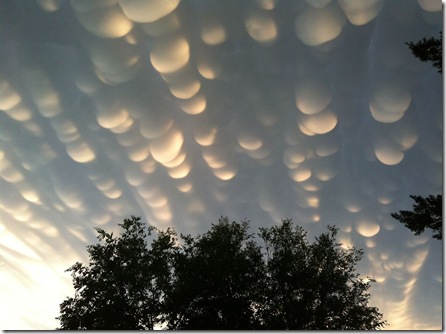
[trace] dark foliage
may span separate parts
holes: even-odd
[[[440,32],[440,36],[438,39],[432,37],[428,39],[424,38],[416,43],[410,42],[406,43],[412,52],[412,54],[423,62],[427,62],[430,61],[434,67],[438,69],[438,72],[442,73],[442,32]]]
[[[238,329],[254,329],[259,327],[253,306],[253,301],[258,300],[264,271],[261,251],[247,232],[249,224],[247,222],[237,223],[229,223],[227,218],[222,218],[217,225],[212,225],[211,230],[194,238],[190,236],[182,236],[184,244],[181,250],[177,255],[175,270],[175,278],[173,282],[169,315],[167,319],[169,329],[219,329],[223,330]]]
[[[132,217],[120,225],[125,231],[118,238],[100,229],[98,239],[104,243],[87,247],[90,257],[89,267],[78,263],[68,269],[72,274],[75,291],[75,298],[67,298],[60,306],[60,329],[152,329],[156,326],[171,329],[185,330],[192,329],[222,330],[269,329],[277,330],[286,329],[300,330],[305,329],[378,329],[387,325],[377,308],[368,306],[371,279],[363,280],[354,270],[363,253],[355,248],[344,249],[335,241],[337,229],[331,226],[311,244],[308,240],[305,231],[288,220],[284,220],[280,226],[261,228],[257,238],[248,232],[249,225],[247,221],[230,223],[227,218],[222,218],[205,234],[194,237],[190,235],[177,237],[173,230],[160,231],[152,227],[145,227],[139,217]],[[146,238],[154,231],[158,234],[149,246]]]
[[[125,232],[119,237],[114,237],[101,229],[97,228],[99,241],[105,241],[104,245],[98,244],[87,247],[90,257],[89,266],[85,266],[80,263],[75,264],[67,270],[72,272],[73,285],[75,290],[75,298],[68,298],[60,306],[61,314],[58,318],[61,324],[60,329],[87,329],[91,330],[112,329],[153,329],[155,323],[159,323],[162,303],[165,294],[166,286],[170,281],[170,254],[173,246],[170,232],[161,233],[149,249],[146,239],[155,228],[151,227],[147,229],[138,217],[127,218],[121,226]]]
[[[368,291],[373,280],[362,280],[355,271],[356,264],[363,256],[363,252],[354,248],[345,250],[336,241],[337,228],[328,227],[328,232],[318,236],[313,244],[309,243],[302,227],[294,227],[290,220],[283,220],[282,225],[261,230],[261,237],[265,243],[267,251],[267,271],[268,275],[267,296],[262,314],[267,329],[282,330],[291,330],[295,329],[306,330],[364,330],[377,329],[383,325],[380,314],[377,308],[367,306],[370,295]]]
[[[424,198],[420,196],[411,195],[410,197],[415,201],[412,211],[403,210],[398,213],[392,213],[391,216],[402,223],[416,235],[419,235],[425,231],[425,229],[431,229],[433,232],[433,238],[442,240],[442,195],[429,195],[428,197]]]

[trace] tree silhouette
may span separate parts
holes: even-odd
[[[402,223],[416,235],[419,235],[425,231],[425,229],[431,229],[433,232],[433,238],[442,240],[442,195],[435,195],[437,196],[430,195],[424,199],[422,196],[410,195],[411,198],[415,201],[412,211],[403,210],[398,213],[391,213],[391,216]]]
[[[306,232],[300,227],[294,227],[291,220],[283,220],[281,225],[261,230],[261,237],[265,243],[267,251],[267,271],[268,275],[267,294],[267,300],[261,313],[267,329],[291,330],[295,329],[306,330],[366,330],[380,328],[385,324],[377,308],[367,306],[370,295],[367,291],[374,280],[362,280],[355,271],[356,264],[363,256],[362,251],[352,248],[345,250],[337,243],[335,238],[338,230],[334,227],[328,227],[328,232],[321,234],[314,243],[309,243],[306,236]]]
[[[257,238],[249,232],[249,221],[231,223],[224,216],[204,234],[195,236],[182,235],[178,238],[174,230],[161,231],[153,227],[146,227],[139,218],[133,216],[119,225],[125,230],[119,238],[97,228],[100,243],[87,247],[90,257],[89,267],[77,263],[67,270],[72,272],[75,297],[67,298],[60,306],[60,329],[151,329],[158,327],[173,330],[205,329],[209,330],[284,329],[300,330],[305,329],[378,329],[387,325],[377,308],[368,306],[370,285],[373,280],[363,280],[355,270],[356,265],[362,256],[362,251],[355,249],[343,249],[335,240],[337,229],[331,226],[312,243],[308,241],[305,231],[288,220],[283,220],[281,225],[268,228],[261,228]],[[157,235],[150,244],[146,241],[153,231]]]
[[[195,237],[189,236],[181,236],[184,243],[181,253],[178,254],[172,293],[170,297],[170,306],[169,329],[220,329],[224,330],[237,329],[256,329],[259,325],[252,302],[259,299],[263,281],[264,267],[260,247],[255,244],[248,232],[249,223],[245,221],[240,224],[234,222],[230,223],[227,218],[221,218],[218,224],[212,225],[212,229],[205,234]]]
[[[170,253],[173,248],[171,230],[160,233],[158,237],[151,245],[151,249],[148,248],[147,239],[155,228],[151,227],[146,229],[139,217],[133,216],[129,219],[125,219],[123,224],[119,224],[124,230],[120,237],[115,237],[101,229],[97,228],[98,240],[106,243],[86,246],[90,257],[89,266],[85,266],[78,262],[67,270],[72,272],[72,278],[75,291],[75,297],[66,299],[60,306],[61,315],[57,318],[61,323],[60,329],[86,329],[90,330],[113,329],[153,329],[160,319],[162,300],[165,294],[166,282],[170,281]]]
[[[410,42],[406,42],[406,43],[412,52],[413,55],[421,60],[422,62],[426,62],[430,61],[434,67],[438,69],[438,72],[442,73],[442,33],[441,31],[439,39],[432,37],[428,39],[424,38],[416,43]]]

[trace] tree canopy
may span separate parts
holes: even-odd
[[[423,62],[431,62],[434,67],[438,69],[438,72],[442,73],[442,32],[440,32],[440,37],[436,38],[432,37],[428,39],[424,38],[416,43],[412,42],[406,42],[413,55],[419,59]]]
[[[363,255],[361,250],[354,248],[344,249],[336,240],[337,228],[331,227],[310,243],[305,231],[287,219],[277,226],[260,229],[257,235],[249,233],[249,221],[229,222],[228,218],[223,217],[204,234],[195,236],[187,235],[178,236],[173,229],[161,230],[144,224],[139,217],[133,216],[120,225],[124,231],[117,237],[97,228],[99,244],[87,246],[90,260],[88,266],[76,262],[70,269],[76,296],[68,298],[60,304],[60,329],[74,330],[79,329],[146,329],[162,328],[173,330],[203,329],[212,330],[243,330],[248,329],[293,330],[344,329],[357,330],[382,328],[387,325],[378,309],[368,305],[370,295],[368,291],[373,280],[369,278],[362,279],[356,271],[356,265]]]
[[[415,201],[412,211],[404,210],[399,211],[399,213],[391,213],[391,216],[402,223],[416,235],[419,235],[425,231],[425,229],[431,229],[433,233],[433,238],[442,240],[442,195],[430,195],[426,197],[411,195],[409,196]]]

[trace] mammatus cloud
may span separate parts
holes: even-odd
[[[390,213],[411,207],[409,195],[442,193],[442,77],[433,68],[414,59],[404,42],[437,35],[443,25],[440,0],[397,1],[375,0],[244,1],[150,0],[44,0],[2,2],[0,14],[0,188],[0,254],[6,261],[0,272],[3,305],[0,321],[4,329],[55,329],[59,303],[72,292],[70,277],[63,271],[77,261],[86,261],[85,245],[95,242],[94,227],[98,226],[119,232],[116,224],[131,213],[158,227],[174,226],[179,232],[198,233],[206,230],[221,214],[235,220],[250,218],[254,227],[269,226],[289,216],[313,235],[320,233],[328,224],[340,226],[339,240],[345,247],[356,246],[366,250],[359,271],[378,280],[372,290],[372,301],[384,314],[393,329],[440,329],[442,322],[442,272],[441,243],[426,236],[415,236],[390,217]]]

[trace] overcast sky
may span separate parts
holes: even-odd
[[[203,233],[223,215],[232,220],[251,219],[253,233],[259,226],[271,226],[288,217],[305,228],[312,239],[330,225],[340,226],[339,242],[364,249],[365,255],[358,268],[361,275],[375,277],[371,302],[381,310],[393,329],[440,329],[442,324],[442,242],[432,239],[430,232],[416,237],[389,214],[413,206],[409,195],[442,194],[443,133],[442,76],[431,65],[414,58],[404,42],[439,36],[443,22],[440,0],[242,0],[35,0],[5,0],[0,3],[0,254],[4,259],[0,272],[0,328],[5,329],[54,329],[58,324],[59,304],[73,292],[69,273],[63,272],[76,261],[87,261],[86,245],[96,242],[94,226],[118,232],[117,224],[132,214],[157,227],[173,226],[182,233]]]

